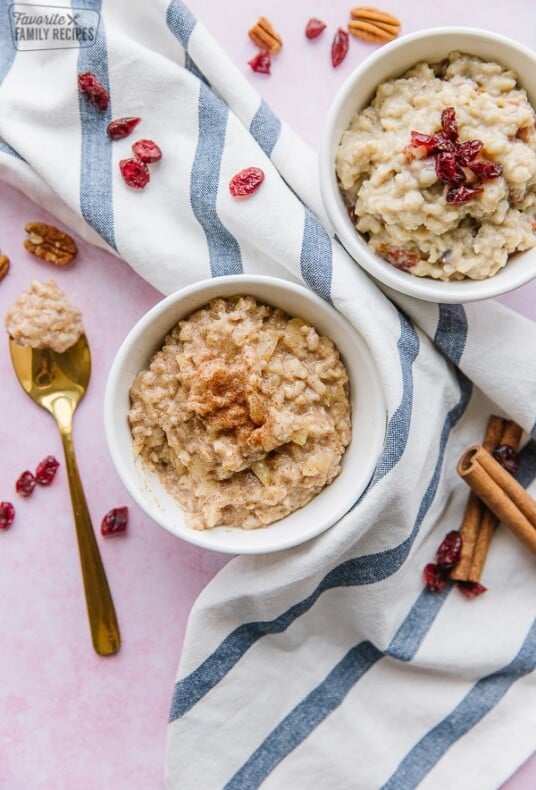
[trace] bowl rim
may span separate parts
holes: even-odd
[[[536,53],[526,46],[502,34],[471,27],[454,26],[425,29],[406,34],[382,47],[365,58],[348,76],[339,89],[328,111],[323,127],[319,151],[319,175],[321,196],[326,212],[338,238],[346,251],[355,262],[378,281],[398,292],[424,300],[439,303],[466,303],[504,295],[528,283],[536,277],[536,261],[532,267],[519,267],[514,273],[505,267],[491,277],[483,280],[442,281],[431,278],[420,278],[394,268],[373,253],[352,225],[342,205],[342,200],[336,178],[333,158],[338,142],[334,140],[338,119],[355,87],[364,74],[369,74],[379,62],[384,62],[397,50],[410,49],[413,42],[425,39],[441,39],[445,37],[477,38],[489,43],[496,43],[529,59],[536,65]],[[498,52],[497,61],[508,67]],[[457,48],[464,52],[462,40]],[[524,252],[536,254],[535,248]]]
[[[263,275],[245,274],[223,276],[205,279],[184,287],[161,299],[136,322],[127,334],[116,353],[107,378],[104,400],[104,427],[108,451],[115,469],[128,492],[143,512],[173,535],[200,547],[228,554],[266,554],[291,548],[306,542],[335,525],[357,501],[370,482],[384,446],[387,417],[385,394],[378,369],[368,345],[359,331],[334,307],[306,286],[282,278]],[[352,496],[336,510],[337,503],[341,498],[335,502],[335,514],[326,524],[322,519],[304,535],[290,532],[275,544],[267,547],[262,538],[253,539],[249,546],[240,545],[240,538],[246,533],[255,533],[260,536],[266,535],[265,528],[246,530],[238,528],[224,528],[238,539],[225,538],[225,543],[211,545],[211,536],[216,530],[197,531],[186,526],[184,530],[175,529],[158,515],[158,508],[150,505],[142,490],[143,486],[135,482],[119,436],[115,406],[121,386],[122,371],[137,341],[155,321],[176,305],[178,318],[172,319],[169,329],[182,316],[199,309],[201,305],[181,311],[178,306],[189,298],[203,296],[203,304],[218,296],[222,286],[236,287],[236,293],[248,294],[248,286],[261,288],[267,285],[291,294],[297,293],[310,301],[312,307],[320,305],[346,332],[349,326],[354,335],[350,343],[361,348],[372,385],[374,400],[369,410],[378,424],[374,431],[373,449],[368,456],[359,486],[353,490]],[[295,513],[312,506],[321,492]],[[275,299],[266,298],[266,302],[275,304]],[[292,517],[292,513],[272,526]],[[323,491],[330,490],[328,485]]]

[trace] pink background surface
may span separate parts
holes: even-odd
[[[0,500],[11,500],[17,508],[16,522],[0,538],[0,598],[2,605],[0,668],[0,788],[11,790],[50,788],[153,790],[162,787],[165,732],[173,685],[189,610],[198,593],[228,558],[182,543],[148,520],[127,496],[108,458],[102,427],[103,395],[107,374],[118,346],[135,321],[161,296],[131,271],[128,265],[81,242],[78,261],[70,268],[58,271],[32,257],[23,248],[24,226],[28,220],[54,220],[16,191],[0,184],[0,246],[13,262],[10,274],[0,285],[0,314],[32,280],[53,276],[83,312],[94,368],[90,388],[75,417],[75,442],[80,470],[95,527],[110,507],[126,504],[130,507],[129,534],[112,540],[98,539],[121,625],[123,647],[118,655],[104,660],[93,652],[89,635],[64,464],[52,486],[36,490],[27,501],[14,494],[14,480],[50,452],[63,461],[59,436],[51,418],[24,396],[12,372],[6,342],[0,344],[0,435],[1,439]],[[191,0],[190,7],[280,116],[317,148],[323,116],[343,79],[374,47],[351,39],[348,59],[335,71],[329,63],[329,48],[334,29],[347,21],[350,4],[337,0],[290,3],[286,0],[235,0],[225,5],[217,0]],[[384,4],[403,20],[403,33],[429,26],[460,24],[493,29],[534,47],[536,43],[530,0],[496,4],[450,0],[448,4],[424,4],[414,1]],[[261,14],[268,16],[283,35],[285,45],[268,78],[251,73],[245,62],[256,52],[245,33]],[[536,281],[501,300],[535,319]],[[536,786],[536,756],[507,783],[508,790],[527,790]],[[302,33],[308,17],[317,15],[328,23],[328,30],[315,42],[306,42]]]

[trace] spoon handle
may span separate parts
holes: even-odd
[[[59,420],[58,425],[61,435],[65,458],[77,537],[88,614],[93,645],[99,655],[110,655],[118,652],[120,645],[120,633],[116,613],[95,536],[82,485],[77,465],[72,438],[71,425]]]

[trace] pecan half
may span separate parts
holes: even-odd
[[[272,54],[279,52],[282,46],[282,38],[274,29],[269,20],[264,17],[260,17],[257,22],[248,32],[248,34],[253,43],[261,49],[269,52]]]
[[[366,6],[354,7],[351,11],[352,20],[348,25],[348,29],[351,34],[365,41],[373,43],[386,43],[396,38],[400,31],[400,21],[394,16],[382,10]]]
[[[24,242],[24,248],[34,255],[48,262],[61,266],[68,264],[73,260],[77,253],[77,247],[73,239],[67,234],[61,231],[55,227],[41,222],[31,222],[24,227],[30,236]]]
[[[4,279],[4,278],[8,273],[10,266],[10,262],[9,258],[5,255],[0,255],[0,281]]]

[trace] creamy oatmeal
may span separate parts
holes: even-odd
[[[215,299],[173,328],[148,366],[137,375],[130,390],[131,408],[128,414],[136,452],[150,469],[156,470],[167,490],[180,502],[190,526],[199,530],[224,525],[249,529],[264,526],[278,520],[306,504],[341,472],[340,460],[351,438],[348,376],[334,343],[299,318],[290,318],[280,310],[257,302],[253,296],[237,296],[225,299]]]
[[[50,348],[60,354],[76,343],[84,331],[81,312],[70,304],[64,293],[53,280],[49,278],[46,282],[33,281],[28,291],[22,293],[7,312],[5,318],[5,326],[10,336],[19,344],[37,348]]]
[[[436,64],[419,63],[400,78],[381,83],[369,107],[353,116],[349,129],[344,133],[337,153],[336,168],[340,186],[358,231],[363,234],[370,247],[393,265],[417,275],[444,280],[483,279],[492,276],[506,264],[511,254],[536,246],[536,142],[535,113],[523,89],[518,86],[515,74],[499,65],[453,51],[446,60]],[[450,127],[444,121],[450,112],[455,124]]]

